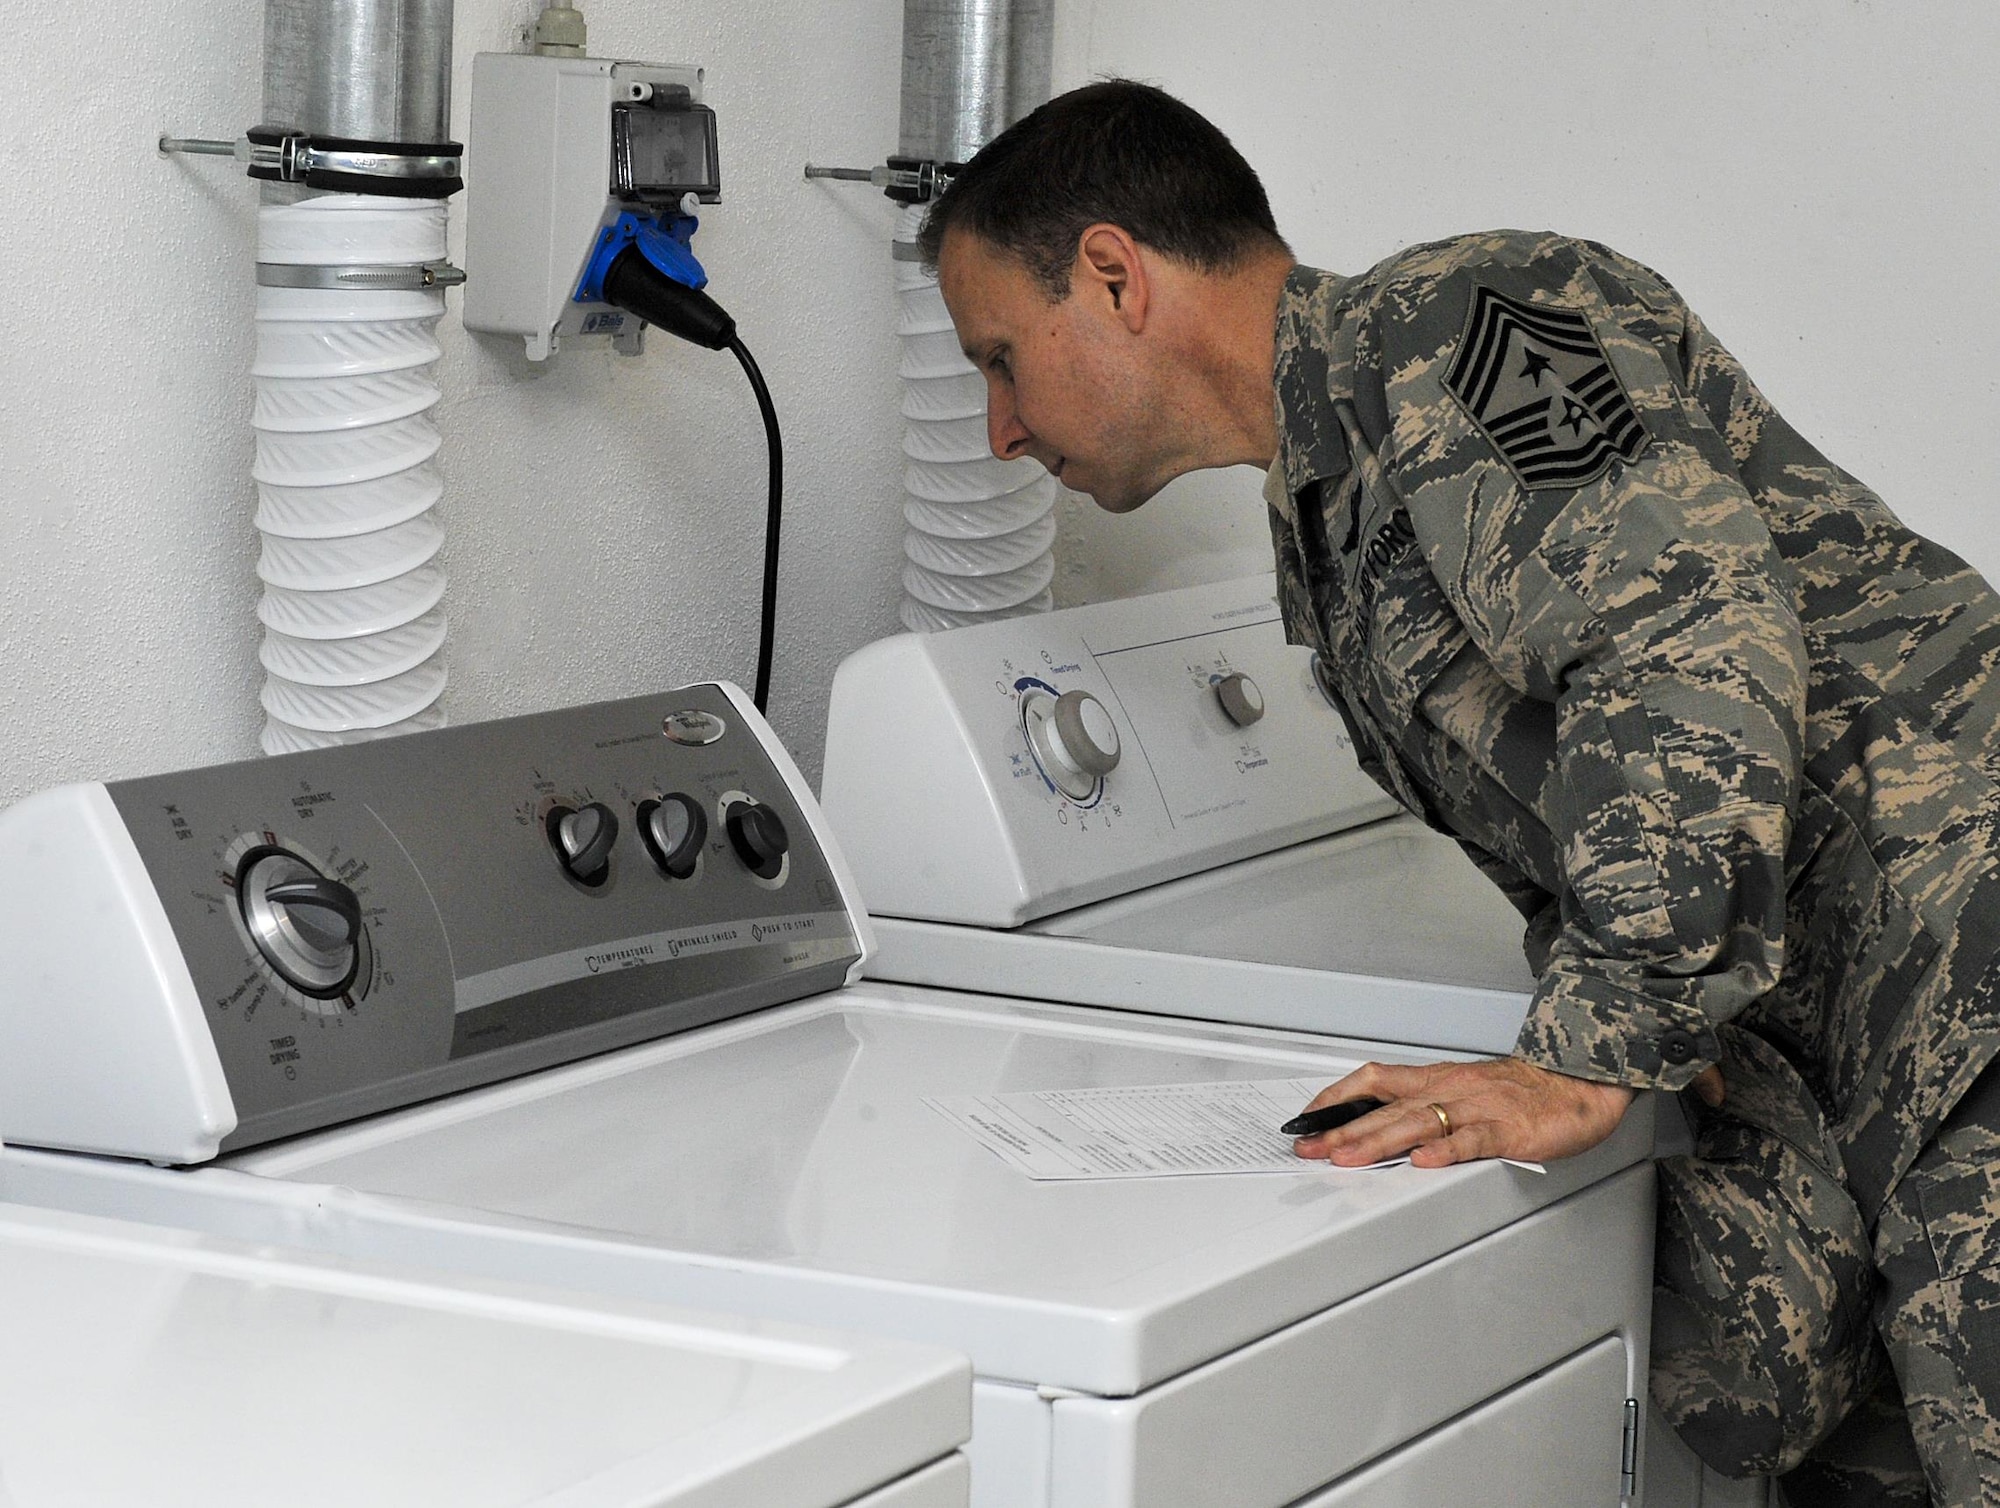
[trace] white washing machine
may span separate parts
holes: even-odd
[[[837,672],[829,718],[822,802],[877,926],[871,976],[966,989],[994,979],[1036,998],[1497,1054],[1511,1052],[1534,981],[1522,954],[1523,919],[1452,841],[1407,815],[1358,769],[1341,717],[1316,684],[1310,652],[1285,643],[1268,575],[933,634],[886,638],[852,655]]]
[[[957,989],[999,988],[1038,999],[1492,1054],[1511,1052],[1534,980],[1522,953],[1523,919],[1452,841],[1407,815],[1359,770],[1342,718],[1316,680],[1310,651],[1286,644],[1269,574],[936,634],[900,636],[867,646],[840,667],[832,693],[822,801],[878,930],[870,977]],[[1635,1354],[1620,1395],[1643,1399],[1644,1355]]]
[[[928,1096],[1337,1075],[1384,1048],[1288,1031],[1030,1001],[861,981],[871,929],[798,771],[734,688],[701,685],[673,693],[209,770],[44,793],[0,818],[0,1134],[38,1149],[6,1153],[9,1198],[346,1255],[876,1333],[964,1352],[974,1364],[972,1500],[998,1508],[1245,1508],[1434,1500],[1501,1473],[1524,1502],[1612,1503],[1625,1485],[1632,1358],[1644,1355],[1651,1184],[1645,1111],[1594,1153],[1539,1173],[1501,1165],[1041,1183],[1022,1176],[926,1106]]]
[[[966,1503],[966,1462],[951,1449],[968,1427],[965,1363],[942,1350],[527,1287],[442,1278],[406,1268],[294,1253],[188,1231],[0,1203],[0,1504],[12,1508],[207,1508],[567,1505],[571,1508],[793,1504],[800,1508],[948,1508]]]

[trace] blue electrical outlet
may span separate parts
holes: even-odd
[[[604,302],[603,281],[613,261],[629,247],[636,246],[645,259],[663,275],[689,288],[702,289],[708,280],[704,268],[691,250],[691,239],[700,222],[693,215],[676,215],[663,224],[653,216],[622,212],[612,225],[602,228],[575,294],[574,302],[582,304]]]

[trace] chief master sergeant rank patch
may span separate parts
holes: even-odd
[[[1443,384],[1497,449],[1526,490],[1575,489],[1601,477],[1615,460],[1632,461],[1644,451],[1649,438],[1585,316],[1568,308],[1521,303],[1484,286],[1476,286],[1457,354]]]

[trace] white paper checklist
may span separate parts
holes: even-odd
[[[1111,1087],[926,1098],[924,1102],[1015,1169],[1035,1180],[1127,1179],[1212,1174],[1326,1172],[1330,1164],[1296,1157],[1292,1139],[1277,1130],[1325,1086],[1324,1077]],[[1406,1157],[1335,1172],[1360,1172],[1402,1165]],[[1544,1171],[1537,1163],[1514,1163],[1533,1172]]]
[[[1324,1085],[1323,1079],[1295,1079],[1113,1087],[933,1098],[925,1102],[1018,1170],[1035,1179],[1089,1179],[1260,1172],[1306,1172],[1325,1165],[1301,1161],[1277,1127],[1296,1114]]]

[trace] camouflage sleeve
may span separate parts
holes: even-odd
[[[1560,925],[1560,906],[1558,901],[1513,865],[1476,843],[1461,836],[1456,839],[1461,849],[1486,878],[1500,890],[1505,898],[1521,915],[1525,924],[1522,942],[1524,956],[1532,973],[1538,977],[1547,966]]]
[[[1516,867],[1470,839],[1458,836],[1456,840],[1460,848],[1485,877],[1501,891],[1504,897],[1521,915],[1524,921],[1531,922],[1541,915],[1552,898]]]
[[[1773,986],[1782,972],[1786,893],[1783,863],[1800,772],[1807,660],[1795,606],[1771,537],[1725,442],[1693,399],[1677,355],[1687,313],[1671,289],[1639,268],[1556,237],[1471,257],[1462,246],[1442,248],[1382,288],[1363,372],[1379,376],[1384,434],[1378,453],[1429,564],[1476,648],[1517,693],[1554,705],[1556,752],[1540,813],[1560,851],[1565,895],[1517,1050],[1529,1060],[1578,1077],[1679,1089],[1718,1054],[1715,1028]]]

